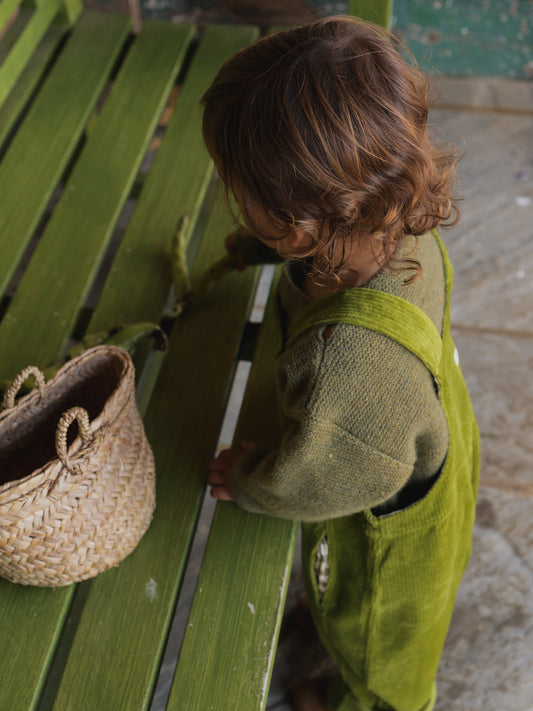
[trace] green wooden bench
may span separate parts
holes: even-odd
[[[129,17],[83,11],[78,0],[36,0],[33,6],[16,0],[0,1],[0,254],[0,380],[9,379],[29,363],[44,368],[62,357],[71,344],[88,334],[138,322],[165,323],[170,336],[166,354],[144,345],[136,350],[139,404],[156,459],[158,504],[153,524],[134,553],[118,567],[88,582],[54,590],[19,586],[0,579],[0,710],[127,711],[149,708],[204,495],[207,463],[212,456],[258,277],[258,270],[230,276],[199,298],[176,319],[169,316],[171,244],[180,217],[187,215],[188,254],[194,279],[223,254],[223,238],[232,226],[219,191],[213,190],[213,168],[201,140],[199,99],[223,61],[259,34],[255,27],[211,26],[200,33],[191,25],[148,21],[132,36]],[[179,711],[250,711],[265,707],[297,531],[296,524],[248,514],[229,504],[217,506],[167,707]],[[254,402],[269,402],[272,356],[269,309],[259,335],[237,437],[276,441],[275,426],[268,432]],[[178,94],[168,125],[161,126],[163,109]],[[150,148],[155,133],[161,145]],[[387,1],[379,11],[390,12]]]

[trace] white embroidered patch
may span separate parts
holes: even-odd
[[[454,360],[457,366],[459,366],[460,361],[459,359],[459,355],[457,349],[458,348],[455,348],[454,355]]]

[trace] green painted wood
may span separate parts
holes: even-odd
[[[144,710],[148,705],[160,662],[204,489],[205,471],[212,452],[238,349],[241,333],[250,307],[255,275],[251,270],[244,278],[234,275],[218,285],[192,305],[180,318],[173,332],[154,395],[145,420],[147,435],[154,451],[157,475],[157,508],[152,526],[134,553],[117,568],[95,579],[80,622],[76,638],[57,697],[54,711],[70,711],[75,708]],[[196,263],[195,273],[199,274],[224,252],[223,237],[231,227],[224,205],[214,211]]]
[[[533,17],[533,4],[527,0],[521,0],[510,5],[508,0],[492,0],[488,2],[428,2],[424,0],[398,0],[395,4],[395,32],[409,48],[419,67],[428,74],[454,77],[505,77],[509,79],[528,80],[532,79],[533,46],[530,33]],[[530,102],[523,107],[530,110]],[[527,89],[523,93],[525,97],[529,93]],[[511,104],[506,104],[506,108],[511,108]]]
[[[16,82],[30,58],[35,48],[42,38],[60,8],[60,0],[42,0],[21,34],[17,43],[0,68],[0,104],[2,104]]]
[[[130,27],[130,19],[101,13],[86,13],[78,24],[0,164],[0,231],[3,243],[0,255],[0,297],[4,293],[59,181],[97,101]]]
[[[18,41],[23,31],[35,11],[24,6],[23,8],[19,10],[5,30],[0,43],[0,67],[6,61],[11,51]]]
[[[86,708],[147,708],[190,541],[192,527],[202,496],[205,471],[210,452],[205,442],[213,442],[254,280],[252,273],[228,279],[199,300],[183,318],[176,330],[147,419],[147,431],[158,461],[158,508],[152,528],[135,553],[117,569],[97,578],[92,584],[55,707],[59,709]],[[18,654],[8,671],[9,686],[0,690],[0,709],[9,699],[9,709],[33,709],[45,671],[70,600],[71,589],[55,592],[56,610],[47,605],[48,590],[23,590],[40,603],[39,627],[27,622],[37,615],[26,599],[21,608],[9,610],[10,591],[21,589],[0,580],[0,593],[6,587],[7,609],[1,594],[1,611],[11,613],[10,628],[0,620],[0,629],[8,631],[8,639],[2,638],[2,659]],[[54,334],[71,330],[63,314],[51,311],[45,295],[25,299],[25,283],[52,283],[68,302],[71,296],[62,289],[64,279],[50,268],[54,260],[40,262],[39,249],[30,267],[34,272],[31,280],[26,276],[0,331],[0,351],[9,360],[9,350],[18,351],[25,340],[17,335],[33,300],[35,314],[64,322],[41,333],[27,352],[44,354],[57,348]],[[136,289],[136,274],[144,274],[147,266],[156,272],[162,263],[161,254],[150,262],[124,263],[111,275],[109,290],[102,295],[101,308],[95,315],[94,323],[108,321],[116,303],[119,310],[129,299],[117,295],[116,286],[120,281],[124,292],[140,305],[143,288]],[[216,211],[209,231],[218,246],[206,243],[197,268],[204,269],[220,254],[223,233],[230,227]],[[82,245],[90,228],[71,230],[74,221],[66,209],[60,225],[71,239],[66,245],[50,238],[45,253],[63,254],[72,243],[72,233]],[[145,202],[131,231],[141,247],[142,226],[148,228],[149,180],[142,192]],[[181,167],[204,160],[185,138]],[[172,132],[168,129],[168,152],[162,150],[158,177],[171,169]],[[170,188],[166,193],[166,241],[175,227]],[[193,188],[184,204],[194,217],[200,207]],[[275,618],[270,624],[276,636],[284,594],[278,591]],[[34,634],[39,634],[48,655],[35,655]],[[64,273],[79,275],[69,257],[60,264]],[[37,685],[28,684],[28,668],[41,670]],[[284,543],[286,563],[292,550],[293,530],[290,526],[288,543]],[[195,179],[203,186],[211,169],[203,167]],[[94,145],[102,120],[97,121],[89,142]],[[52,229],[59,207],[42,240],[60,228]],[[261,678],[263,691],[268,683],[268,668]],[[213,369],[210,354],[216,352],[217,367]],[[98,214],[93,218],[97,228],[103,231]],[[45,346],[38,347],[48,333],[52,333]],[[207,354],[207,362],[198,358],[198,352]],[[31,639],[31,653],[22,640]],[[20,663],[25,657],[32,657],[30,665]],[[21,697],[20,689],[23,684],[29,693]],[[99,258],[95,252],[90,258],[95,264]],[[101,171],[95,170],[92,178],[101,177]],[[80,187],[73,178],[68,186]],[[80,205],[71,197],[70,207]],[[176,133],[182,122],[175,119]],[[129,245],[122,254],[131,254]],[[181,204],[173,207],[181,214]],[[54,640],[48,633],[53,626]],[[284,568],[285,580],[290,566]]]
[[[73,25],[79,17],[83,10],[83,4],[82,0],[62,0],[62,14],[65,18],[68,25]]]
[[[34,7],[29,7],[25,2],[21,7],[8,24],[4,34],[0,43],[0,65],[3,65],[20,38],[26,27],[32,18],[35,12]]]
[[[12,711],[33,711],[36,707],[50,662],[71,601],[74,590],[72,586],[59,590],[32,588],[12,584],[0,578],[0,657],[3,669],[0,687],[0,709]]]
[[[191,26],[147,21],[128,55],[110,95],[69,178],[62,196],[37,247],[0,328],[0,351],[2,355],[2,370],[8,379],[30,361],[42,366],[52,362],[65,344],[75,324],[79,310],[91,286],[119,216],[184,56],[194,30]]]
[[[392,20],[393,4],[393,0],[349,0],[349,10],[350,14],[360,18],[374,23],[390,29]]]
[[[20,4],[20,0],[3,0],[0,4],[0,33],[12,16],[14,12]]]
[[[24,588],[0,579],[0,657],[3,663],[2,683],[0,687],[0,707],[16,711],[28,711],[36,707],[49,664],[73,595],[73,588],[58,590]],[[12,145],[11,160],[6,160],[0,169],[0,187],[2,245],[3,267],[14,254],[12,247],[19,236],[17,229],[20,222],[5,219],[14,214],[25,215],[32,207],[32,191],[42,187],[35,178],[39,172],[34,169],[38,165],[45,179],[47,167],[53,167],[54,159],[61,161],[57,151],[50,151],[39,124],[47,115],[46,104],[50,105],[51,93],[56,95],[67,87],[76,96],[80,96],[79,87],[87,89],[90,82],[84,82],[78,71],[73,81],[65,83],[65,77],[72,75],[72,61],[76,60],[80,43],[85,44],[100,73],[111,66],[116,51],[110,43],[119,44],[125,36],[128,24],[121,19],[119,23],[109,22],[109,31],[99,23],[84,22],[73,37],[58,69],[58,79],[50,83],[52,90],[48,90],[48,99],[37,101],[33,111],[33,120],[30,114],[23,130],[23,142],[27,145],[30,138],[34,138],[40,151],[29,151],[29,160],[26,164],[22,159],[24,153]],[[67,141],[73,142],[69,136],[71,123],[65,120],[66,111],[56,118],[59,127],[65,129]],[[99,84],[91,89],[93,97],[85,112],[90,111],[102,87],[101,79]],[[0,362],[11,353],[9,343],[2,347]],[[91,54],[91,47],[96,46],[97,40],[101,41],[100,48]],[[85,68],[88,80],[93,70]],[[17,172],[21,165],[25,172]],[[50,361],[56,356],[50,354]],[[73,123],[79,123],[78,117]]]
[[[73,309],[78,300],[69,298],[68,288],[79,289],[81,274],[93,271],[99,255],[86,249],[85,234],[97,234],[99,238],[111,229],[113,217],[91,207],[105,204],[108,213],[118,213],[153,127],[179,66],[190,30],[169,25],[161,32],[147,24],[144,40],[140,37],[95,128],[81,160],[73,174],[59,219],[50,223],[41,243],[41,258],[36,254],[27,278],[23,279],[13,305],[13,311],[7,313],[1,325],[0,369],[10,372],[19,369],[21,363],[34,362],[42,366],[57,359],[60,345],[68,335],[68,321],[43,303],[67,302]],[[4,664],[0,696],[0,708],[27,710],[33,707],[39,695],[72,595],[71,589],[51,590],[24,589],[0,580],[0,655]],[[31,338],[38,324],[44,326],[37,339]],[[150,73],[139,71],[146,62],[151,66]],[[19,209],[23,211],[25,196],[19,196]],[[84,184],[84,171],[93,181]],[[77,195],[79,200],[69,200],[68,195]],[[113,204],[109,204],[107,193],[112,194]],[[106,157],[113,163],[108,170]],[[45,293],[41,300],[39,288]],[[125,163],[122,154],[129,156]],[[130,140],[136,142],[130,149]],[[20,343],[26,344],[21,352]]]
[[[49,62],[65,32],[65,28],[58,25],[51,25],[40,42],[17,82],[0,108],[0,148],[22,112],[35,89],[46,72]]]
[[[168,296],[171,279],[170,266],[170,246],[179,218],[188,213],[192,231],[212,174],[212,164],[202,141],[200,99],[223,61],[257,36],[257,31],[252,28],[211,26],[206,30],[189,68],[172,116],[149,174],[144,183],[136,208],[100,299],[100,303],[89,327],[90,331],[103,330],[114,326],[118,322],[150,321],[158,318]],[[131,274],[135,274],[134,293],[124,287],[124,283],[132,283]],[[158,280],[153,279],[154,269],[159,275]]]
[[[296,523],[247,513],[233,504],[218,503],[190,614],[167,711],[203,711],[214,707],[217,711],[258,710],[265,708],[289,578],[298,527]],[[258,341],[236,437],[237,442],[243,439],[259,442],[261,446],[274,446],[279,439],[278,412],[274,386],[274,359],[278,345],[274,321],[275,297],[271,299]]]

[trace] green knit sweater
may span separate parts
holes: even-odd
[[[324,338],[325,327],[316,327],[306,332],[279,356],[276,362],[278,395],[285,422],[284,434],[278,448],[274,451],[256,450],[245,452],[231,472],[232,493],[237,503],[248,511],[303,521],[323,520],[347,515],[371,508],[382,514],[404,507],[424,494],[440,470],[447,451],[448,435],[446,420],[440,405],[433,377],[419,359],[396,342],[377,332],[347,324],[337,324],[331,334]],[[382,269],[365,287],[397,295],[419,306],[441,331],[445,296],[444,271],[440,249],[433,235],[429,233],[419,238],[405,237],[398,254],[415,257],[422,265],[421,277],[410,285],[403,284],[407,272]],[[291,319],[308,305],[310,300],[298,286],[303,281],[299,262],[286,262],[279,286],[280,313],[283,321]]]

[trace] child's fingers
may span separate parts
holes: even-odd
[[[224,459],[220,458],[220,456],[218,456],[212,459],[211,459],[208,465],[208,469],[211,471],[212,470],[222,470],[224,467]]]
[[[215,469],[222,470],[227,468],[234,460],[236,456],[236,450],[226,449],[221,451],[210,461],[208,465],[209,469]]]
[[[243,441],[239,449],[234,448],[221,450],[209,463],[208,466],[209,470],[226,471],[230,469],[240,457],[244,451],[258,448],[258,444],[251,442]]]
[[[234,501],[229,491],[223,486],[213,486],[210,491],[210,495],[214,498],[223,501]]]
[[[221,481],[227,483],[229,479],[231,467],[228,462],[215,459],[210,464],[208,467],[208,482],[216,483]]]
[[[213,486],[221,485],[225,485],[227,478],[223,472],[218,470],[212,470],[210,469],[208,474],[207,481],[208,485]]]
[[[215,460],[208,465],[208,472],[207,481],[210,485],[218,483],[222,478],[227,470],[227,467],[222,466]]]

